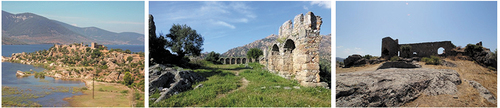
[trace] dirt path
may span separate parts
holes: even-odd
[[[216,99],[218,99],[224,97],[228,94],[230,94],[236,91],[243,89],[245,89],[248,85],[250,81],[246,80],[244,76],[241,80],[242,84],[243,85],[238,88],[230,91],[224,94],[221,94],[217,95]],[[239,71],[231,71],[236,73],[234,74],[237,76],[239,76],[239,72],[242,70],[237,70]]]

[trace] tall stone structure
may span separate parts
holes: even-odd
[[[320,83],[319,68],[319,45],[322,37],[320,35],[320,28],[322,24],[322,18],[319,16],[315,16],[312,12],[308,12],[306,15],[300,14],[296,16],[293,21],[289,20],[284,23],[279,29],[279,36],[277,40],[266,52],[266,57],[260,62],[265,65],[268,70],[281,76],[288,79],[294,79],[298,81],[301,85],[313,87],[314,86],[327,86],[327,83]]]
[[[381,57],[387,59],[389,59],[394,56],[409,55],[411,55],[408,57],[428,57],[432,55],[438,55],[438,51],[439,47],[444,49],[443,54],[448,55],[453,55],[452,49],[456,46],[450,41],[427,42],[419,43],[403,44],[399,44],[397,39],[395,40],[389,37],[386,37],[382,39],[382,48]],[[401,51],[400,47],[406,45],[407,45],[411,47],[410,51],[409,52],[405,52]]]

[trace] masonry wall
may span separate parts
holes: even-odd
[[[282,25],[279,30],[279,36],[277,42],[270,47],[267,52],[267,58],[260,63],[264,63],[269,71],[273,72],[285,78],[297,80],[301,85],[306,86],[319,86],[320,77],[319,74],[319,45],[322,37],[319,35],[322,22],[321,17],[315,16],[312,12],[308,12],[306,15],[300,14],[296,16],[293,21],[289,20]]]

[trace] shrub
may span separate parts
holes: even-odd
[[[409,58],[410,57],[412,53],[411,52],[412,47],[409,45],[405,45],[401,46],[401,56],[405,58]]]
[[[390,61],[398,61],[399,59],[399,57],[398,56],[394,56],[392,57],[391,57]]]
[[[430,58],[428,57],[423,57],[422,60],[424,62],[427,64],[437,65],[442,64],[440,62],[440,58],[437,56],[431,56]]]
[[[128,90],[124,90],[119,93],[126,93],[124,94],[128,93]]]
[[[209,61],[215,64],[220,63],[218,62],[220,55],[220,54],[213,51],[211,52],[207,55],[208,56],[204,58],[206,59],[204,60]]]
[[[471,56],[471,57],[478,53],[481,53],[479,52],[483,51],[483,47],[479,45],[469,44],[465,47],[465,53],[467,56]]]
[[[366,59],[370,59],[374,56],[368,54],[362,57]]]

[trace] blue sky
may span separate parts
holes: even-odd
[[[399,44],[441,41],[450,41],[457,46],[465,47],[469,43],[474,44],[482,41],[484,47],[490,48],[493,52],[497,47],[497,5],[496,1],[452,2],[421,1],[411,2],[402,1],[380,2],[354,2],[338,1],[336,5],[336,57],[346,58],[348,55],[357,54],[365,55],[368,54],[377,56],[381,56],[381,44],[382,38],[389,36],[394,39],[399,39]]]
[[[203,47],[205,52],[215,51],[221,54],[232,48],[238,47],[266,37],[272,34],[278,34],[279,28],[285,21],[292,20],[297,15],[302,13],[304,14],[311,10],[316,16],[321,16],[323,20],[323,24],[321,28],[320,34],[326,35],[331,33],[331,2],[309,1],[299,1],[287,2],[279,1],[275,2],[267,1],[245,2],[225,1],[226,2],[206,1],[183,1],[179,2],[169,1],[149,1],[149,11],[154,17],[157,33],[168,34],[170,29],[173,24],[186,24],[195,30],[205,38]]]
[[[10,13],[16,14],[28,12],[46,17],[50,19],[56,20],[70,24],[79,27],[96,27],[110,31],[115,32],[134,32],[144,34],[145,8],[144,1],[76,1],[2,1],[2,10],[6,11]]]

